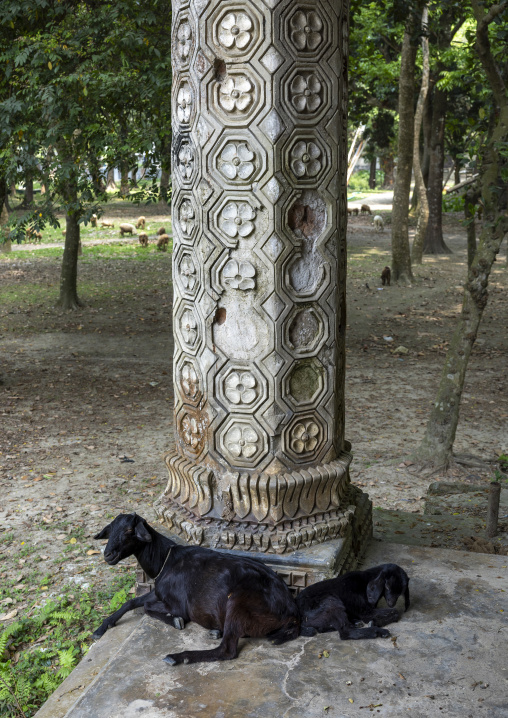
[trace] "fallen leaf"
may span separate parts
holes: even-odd
[[[355,701],[351,698],[348,699],[351,704],[355,703],[353,702]]]
[[[87,551],[87,555],[90,555],[98,554],[102,553],[98,550],[97,550],[92,549]]]
[[[322,657],[328,658],[330,654],[329,653],[327,650],[324,650],[322,655],[324,656]]]
[[[15,617],[18,613],[18,609],[14,609],[8,613],[2,614],[0,616],[0,621],[6,621],[11,619]]]
[[[71,544],[75,544],[77,543],[77,539],[73,537],[72,537],[69,542]]]

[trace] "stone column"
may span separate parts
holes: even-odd
[[[344,439],[346,215],[347,0],[176,0],[173,12],[173,197],[174,375],[176,452],[168,456],[169,483],[156,511],[167,528],[191,544],[279,555],[339,538],[342,564],[360,549],[362,537],[370,534],[370,502],[349,480],[350,446]]]

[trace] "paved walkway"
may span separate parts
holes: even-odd
[[[182,632],[150,619],[128,619],[135,628],[118,650],[121,637],[113,638],[123,625],[107,633],[36,716],[40,718],[232,718],[357,718],[372,714],[388,718],[411,717],[504,718],[508,715],[506,645],[508,626],[507,557],[392,544],[373,541],[363,565],[370,566],[391,560],[405,566],[411,578],[411,607],[392,628],[392,639],[341,642],[336,633],[301,639],[276,648],[265,640],[243,639],[239,658],[230,662],[170,667],[161,660],[168,652],[213,646],[203,628],[191,624]],[[114,641],[109,662],[104,667],[107,641]],[[66,712],[70,701],[77,699],[74,705]]]
[[[352,200],[348,201],[348,207],[359,207],[363,204],[368,204],[372,211],[377,211],[381,210],[390,211],[392,210],[393,196],[393,190],[372,194],[360,200]]]

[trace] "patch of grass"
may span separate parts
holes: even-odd
[[[45,286],[33,283],[21,283],[15,286],[6,287],[0,290],[0,303],[3,309],[7,310],[11,307],[18,307],[55,301],[58,295],[58,287],[50,285]]]
[[[60,596],[35,606],[24,617],[5,628],[0,634],[0,716],[7,718],[31,718],[48,697],[69,674],[82,657],[86,654],[91,643],[91,635],[105,616],[121,605],[127,598],[129,590],[134,583],[134,576],[120,575],[108,587],[83,591],[68,587]]]

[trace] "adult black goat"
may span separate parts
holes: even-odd
[[[295,638],[299,635],[299,615],[295,602],[283,580],[272,570],[256,559],[230,555],[204,548],[179,545],[159,533],[142,518],[134,513],[119,515],[94,538],[99,539],[109,538],[103,556],[110,566],[131,555],[135,555],[144,571],[156,581],[152,592],[130,600],[104,621],[93,635],[98,639],[128,611],[143,605],[146,614],[181,629],[187,621],[193,621],[223,637],[220,645],[214,649],[201,651],[188,651],[167,655],[164,660],[170,664],[236,659],[238,652],[238,642],[240,637],[268,637],[277,645]]]
[[[362,571],[355,571],[311,585],[299,594],[297,602],[302,621],[301,635],[305,635],[338,630],[342,639],[373,638],[377,636],[386,637],[390,633],[381,627],[399,620],[399,615],[395,607],[399,597],[404,594],[406,611],[410,606],[409,578],[404,570],[396,564],[384,564]],[[356,621],[371,623],[367,628],[355,628],[350,621]],[[377,604],[383,595],[389,609],[378,609]]]

